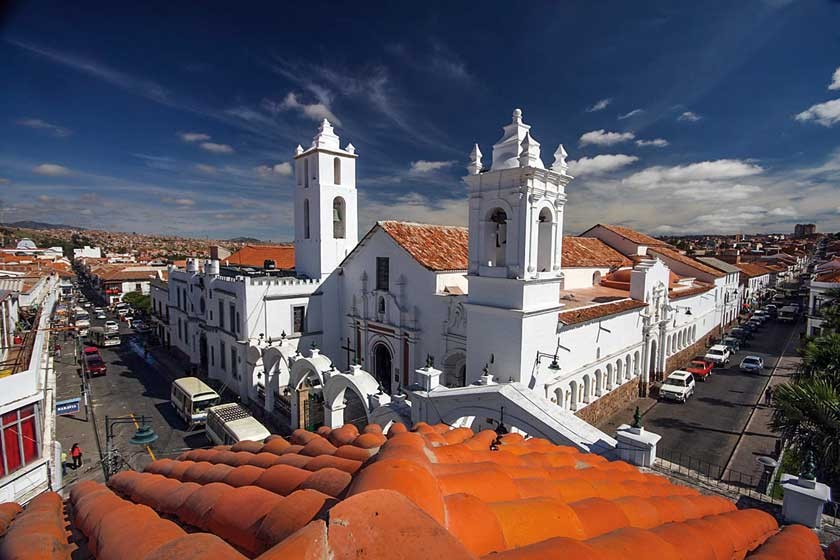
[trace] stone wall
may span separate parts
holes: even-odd
[[[590,424],[595,425],[602,420],[611,416],[623,407],[626,403],[631,402],[637,399],[639,395],[639,382],[640,378],[637,376],[619,386],[579,411],[574,414]]]

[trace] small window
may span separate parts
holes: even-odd
[[[230,302],[229,307],[229,311],[230,331],[234,333],[238,333],[238,325],[235,319],[236,315],[235,304]]]
[[[238,334],[240,331],[241,327],[240,316],[240,315],[237,311],[236,316],[236,328],[235,330]]]
[[[341,161],[339,157],[335,157],[333,162],[334,166],[334,185],[341,185]]]
[[[377,257],[376,262],[376,289],[382,291],[389,291],[389,257]]]
[[[305,333],[305,306],[294,306],[293,309],[293,329],[292,329],[294,333]]]
[[[142,290],[142,284],[140,283],[136,283],[135,286],[135,291],[137,292],[141,292]]]
[[[234,377],[238,379],[238,368],[237,351],[235,347],[230,347],[231,367],[231,372],[233,373]]]
[[[215,347],[211,346],[210,349],[210,360],[211,366],[215,366]]]
[[[309,203],[308,199],[304,199],[304,206],[303,210],[304,214],[304,225],[303,223],[304,231],[304,239],[310,239],[310,214]]]
[[[220,366],[222,370],[226,370],[226,353],[225,346],[224,342],[220,342]]]
[[[385,298],[381,296],[378,299],[377,310],[380,315],[384,315],[386,307]]]
[[[224,308],[223,301],[220,300],[218,303],[218,323],[219,327],[223,329],[224,327]]]

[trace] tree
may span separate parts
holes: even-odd
[[[151,303],[150,296],[143,294],[140,292],[129,292],[122,297],[122,301],[129,304],[136,309],[146,314],[149,314],[151,310]]]
[[[802,364],[793,378],[797,381],[824,380],[836,390],[840,390],[840,334],[832,332],[826,335],[813,338],[807,342],[802,352]]]

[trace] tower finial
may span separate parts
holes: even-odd
[[[302,145],[298,144],[294,151],[295,155],[300,155],[303,151]]]
[[[476,142],[470,154],[470,161],[467,167],[469,173],[474,175],[480,173],[482,169],[482,160],[481,162],[482,154],[478,145]]]
[[[517,124],[518,124],[522,122],[522,111],[520,108],[516,108],[513,112],[513,122]]]
[[[568,165],[566,161],[568,154],[564,148],[563,144],[560,144],[554,154],[554,161],[551,167],[552,170],[565,174],[568,168]]]
[[[540,144],[531,136],[529,131],[526,131],[525,136],[520,145],[521,149],[519,159],[520,167],[528,167],[545,168],[540,158]]]

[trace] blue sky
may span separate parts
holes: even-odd
[[[740,2],[441,2],[405,3],[53,2],[21,2],[1,20],[0,70],[6,78],[0,97],[0,221],[29,219],[108,229],[224,238],[245,235],[281,241],[293,237],[291,155],[296,144],[308,145],[321,118],[331,118],[344,143],[351,141],[359,153],[357,175],[362,233],[377,218],[452,224],[466,223],[465,164],[474,141],[488,157],[514,107],[521,107],[548,165],[557,143],[565,144],[576,180],[569,186],[565,231],[574,234],[597,222],[619,223],[654,233],[789,231],[795,222],[816,221],[822,231],[840,230],[840,1],[747,0]]]

